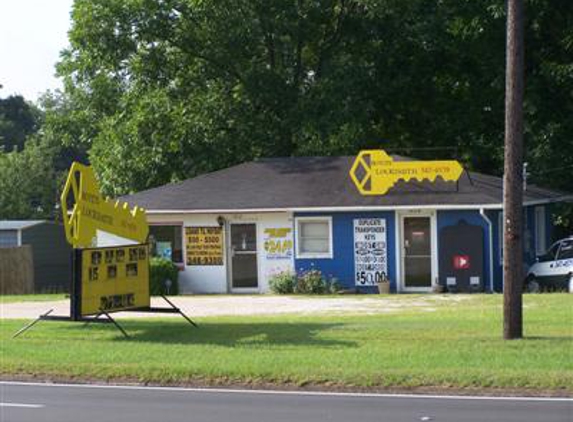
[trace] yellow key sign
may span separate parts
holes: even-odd
[[[463,168],[459,162],[453,160],[439,161],[394,161],[384,150],[364,150],[359,153],[350,170],[350,177],[362,195],[384,195],[400,180],[408,181],[413,180],[421,181],[426,180],[433,182],[439,176],[446,181],[457,181],[463,172]]]
[[[148,233],[148,227],[145,212],[142,208],[135,207],[131,210],[127,203],[105,199],[101,195],[97,181],[91,167],[74,162],[71,167],[61,198],[64,226],[67,240],[75,248],[89,247],[94,246],[94,241],[98,230],[105,232],[140,243],[145,243]]]

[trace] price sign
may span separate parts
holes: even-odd
[[[204,266],[216,266],[223,265],[223,233],[221,227],[185,227],[186,241],[186,259],[187,265]]]
[[[373,286],[387,278],[387,253],[386,230],[386,220],[381,218],[362,218],[358,219],[354,219],[354,246],[355,268],[355,286]]]

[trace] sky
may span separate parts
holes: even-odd
[[[61,81],[55,77],[55,64],[59,59],[59,52],[68,45],[67,34],[71,24],[70,15],[73,0],[0,0],[0,84],[4,86],[0,91],[0,99],[13,94],[20,94],[27,100],[36,101],[40,95],[48,89],[52,90],[63,87]]]

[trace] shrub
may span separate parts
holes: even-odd
[[[269,285],[272,292],[279,294],[290,294],[294,293],[295,287],[297,282],[296,275],[289,271],[285,271],[272,276],[269,281]]]
[[[328,285],[326,280],[322,274],[319,270],[309,270],[303,272],[297,277],[297,281],[295,289],[295,293],[312,294],[321,294],[326,293],[328,289]]]
[[[279,273],[271,277],[269,281],[269,285],[272,292],[278,294],[333,294],[341,291],[342,287],[336,278],[332,277],[328,279],[323,276],[320,270],[312,269],[313,270],[303,271],[297,275],[289,271]]]
[[[172,283],[169,290],[169,295],[178,295],[178,268],[171,260],[159,257],[153,257],[150,261],[150,295],[167,295],[167,289],[164,281],[169,279]]]

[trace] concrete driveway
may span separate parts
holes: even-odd
[[[406,309],[430,312],[434,311],[438,306],[448,303],[470,300],[470,296],[458,295],[422,295],[411,296],[399,295],[379,297],[375,296],[308,297],[261,295],[202,295],[197,296],[180,296],[170,297],[170,300],[187,314],[193,317],[221,316],[260,315],[287,314],[305,315],[318,314],[373,314],[398,312]],[[53,308],[53,315],[69,315],[69,300],[30,302],[21,302],[0,304],[0,319],[24,319],[33,318]],[[113,314],[121,317],[136,318],[143,317],[147,318],[177,316],[168,314],[157,314],[128,312]],[[161,298],[153,297],[151,306],[158,307],[168,307],[167,303]]]

